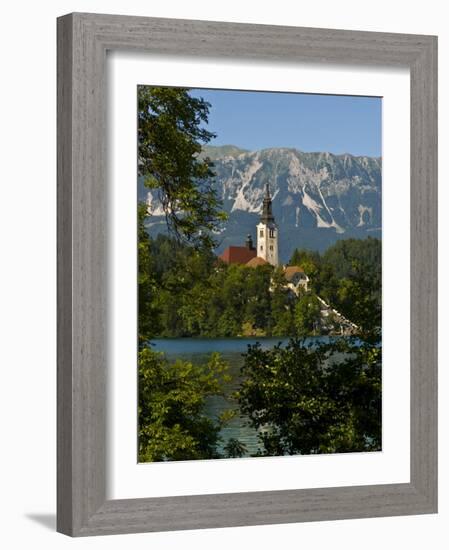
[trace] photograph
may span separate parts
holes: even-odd
[[[443,469],[449,448],[444,426],[449,419],[448,379],[439,332],[449,330],[449,295],[443,272],[449,265],[444,208],[449,202],[449,186],[444,179],[444,154],[449,143],[449,35],[445,4],[434,0],[415,7],[384,0],[366,6],[357,1],[279,2],[124,1],[48,1],[3,4],[2,51],[2,182],[2,363],[6,377],[2,385],[2,538],[5,549],[84,550],[271,550],[281,545],[327,550],[382,550],[398,544],[407,550],[440,550],[447,544],[449,519],[449,477]],[[443,185],[438,185],[439,151],[443,162]]]
[[[136,91],[137,117],[137,170],[138,404],[138,463],[269,457],[382,451],[382,97],[259,91],[210,89],[138,85]]]

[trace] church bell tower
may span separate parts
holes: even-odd
[[[271,198],[268,184],[266,184],[266,189],[263,204],[262,214],[258,225],[257,226],[257,256],[264,259],[273,266],[278,266],[278,228],[272,212],[272,200]]]

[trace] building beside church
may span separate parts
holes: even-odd
[[[287,282],[287,286],[294,294],[298,296],[301,291],[308,291],[309,278],[304,271],[302,267],[298,266],[286,266],[284,269],[285,278]]]
[[[262,212],[259,223],[257,225],[257,244],[255,248],[253,242],[251,235],[247,235],[245,246],[228,246],[219,257],[223,261],[230,264],[235,264],[248,265],[248,267],[254,267],[268,263],[276,267],[279,265],[278,244],[279,231],[272,212],[272,198],[267,184],[263,201]]]

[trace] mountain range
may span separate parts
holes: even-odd
[[[232,145],[218,147],[206,146],[201,154],[210,158],[214,164],[213,169],[216,175],[213,184],[229,218],[219,229],[216,236],[219,243],[216,253],[220,253],[229,245],[243,245],[247,234],[251,234],[255,242],[255,228],[260,215],[265,187],[268,182],[273,201],[273,212],[279,228],[279,255],[282,262],[287,262],[295,248],[304,248],[323,251],[339,239],[350,238],[381,237],[381,177],[382,163],[380,157],[355,156],[348,154],[337,155],[326,152],[304,152],[291,148],[271,148],[258,151],[248,151]],[[157,199],[157,192],[144,187],[140,179],[138,185],[139,200],[147,200],[150,213],[148,228],[152,235],[165,230],[165,222],[160,204]]]

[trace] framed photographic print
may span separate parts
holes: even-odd
[[[58,530],[73,536],[249,525],[437,512],[436,370],[436,112],[436,37],[85,14],[71,14],[58,21]]]

